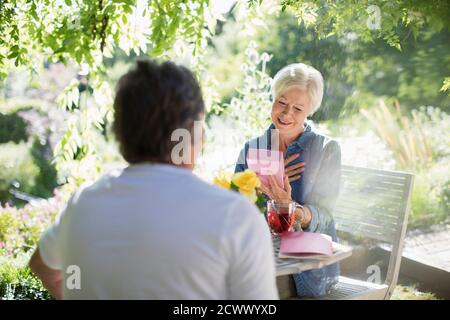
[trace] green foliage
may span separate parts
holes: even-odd
[[[0,145],[0,202],[3,203],[11,198],[10,189],[13,188],[17,188],[26,193],[31,193],[36,184],[36,178],[39,174],[39,167],[34,162],[30,150],[29,145],[26,143],[15,144],[12,142]]]
[[[256,133],[260,132],[268,127],[270,123],[270,89],[271,79],[266,72],[266,64],[272,58],[266,53],[260,54],[257,50],[256,43],[252,40],[245,51],[246,55],[246,60],[241,66],[241,70],[244,75],[243,86],[237,90],[238,96],[232,98],[229,104],[225,104],[224,116],[230,118],[242,127],[240,129],[240,134],[247,139],[254,137]]]
[[[450,174],[450,167],[448,159],[448,158],[438,162],[426,171],[420,172],[415,175],[414,188],[412,196],[411,209],[408,227],[409,229],[420,228],[425,228],[434,224],[445,223],[450,223],[449,196]]]
[[[442,209],[442,212],[446,214],[447,215],[445,218],[445,219],[449,219],[450,211],[450,178],[449,180],[445,182],[442,186],[442,191],[440,196],[439,203]]]
[[[88,180],[96,179],[101,172],[100,163],[96,155],[96,151],[93,141],[93,133],[99,130],[104,131],[105,120],[111,121],[112,90],[107,82],[103,82],[100,78],[94,78],[91,82],[93,89],[92,95],[87,89],[80,95],[78,84],[75,80],[70,84],[58,98],[58,102],[61,108],[72,110],[66,121],[66,130],[57,144],[54,149],[54,159],[53,163],[62,176],[61,180],[64,180],[70,183],[72,190],[84,182]]]
[[[409,286],[397,285],[391,297],[391,300],[438,300],[434,293],[428,292],[422,292],[418,290],[417,290],[415,286]]]
[[[128,54],[132,50],[137,53],[146,52],[149,44],[151,56],[160,56],[170,49],[179,38],[193,44],[195,50],[199,50],[208,35],[208,31],[216,26],[211,20],[215,20],[209,10],[209,0],[161,1],[139,1],[127,0],[115,1],[93,0],[77,0],[52,2],[45,0],[29,1],[25,0],[1,1],[1,14],[2,27],[0,31],[0,68],[2,76],[6,75],[7,70],[11,67],[10,60],[17,66],[32,66],[34,57],[45,54],[52,61],[75,61],[79,64],[85,63],[95,70],[101,67],[103,56],[110,56],[115,48],[119,47]]]
[[[374,38],[372,42],[366,42],[354,31],[342,35],[334,34],[323,37],[314,25],[300,24],[291,9],[280,14],[270,12],[267,6],[263,8],[260,17],[264,24],[255,26],[250,37],[243,32],[247,23],[247,16],[241,17],[235,12],[220,29],[220,33],[212,41],[213,48],[207,55],[210,70],[221,84],[218,90],[223,101],[229,102],[236,93],[234,89],[242,86],[243,74],[237,71],[245,59],[245,50],[249,37],[255,41],[260,51],[268,53],[272,58],[265,68],[269,76],[274,76],[277,71],[289,63],[302,62],[313,65],[324,74],[325,84],[325,92],[321,108],[313,115],[312,120],[319,121],[348,117],[363,108],[368,108],[375,104],[377,97],[382,96],[391,101],[399,99],[404,107],[410,110],[424,104],[436,106],[447,111],[450,105],[448,95],[440,91],[443,78],[450,73],[450,32],[446,29],[437,32],[425,24],[415,36],[409,26],[401,26],[395,30],[399,35],[402,48],[402,52],[387,44],[385,40]]]
[[[57,172],[55,166],[52,164],[49,156],[50,152],[49,142],[45,140],[43,141],[35,137],[32,144],[31,150],[31,154],[33,158],[35,165],[39,168],[39,173],[35,180],[35,185],[31,192],[34,195],[45,198],[49,198],[53,194],[53,190],[58,186],[57,181]]]
[[[393,153],[399,169],[411,171],[415,173],[414,187],[412,196],[409,223],[409,229],[426,227],[438,223],[446,223],[450,222],[449,197],[448,187],[450,184],[450,173],[449,160],[450,142],[442,134],[449,131],[449,116],[435,108],[422,108],[418,111],[413,109],[410,117],[405,116],[401,111],[398,103],[395,108],[390,108],[381,102],[378,107],[370,110],[360,110],[380,138]]]
[[[438,209],[439,204],[438,204],[436,195],[432,196],[432,188],[428,180],[424,176],[420,175],[416,177],[414,187],[411,204],[411,210],[409,218],[409,228],[413,229],[431,225],[440,220],[436,213]]]
[[[212,12],[208,0],[162,1],[131,1],[75,0],[60,2],[16,0],[12,1],[2,0],[1,5],[2,25],[0,31],[0,73],[3,78],[13,66],[24,66],[35,71],[39,69],[39,62],[44,57],[50,62],[60,61],[67,63],[74,61],[79,65],[83,65],[90,71],[89,83],[93,90],[92,94],[80,94],[77,81],[70,83],[58,100],[62,107],[72,109],[74,115],[68,122],[67,131],[55,149],[55,164],[58,170],[74,178],[77,184],[89,178],[87,173],[84,177],[75,177],[83,165],[74,161],[83,162],[86,157],[94,168],[101,168],[100,162],[96,160],[96,149],[91,143],[93,128],[105,128],[105,120],[112,117],[112,90],[105,80],[104,57],[111,57],[118,48],[128,54],[173,57],[192,56],[194,61],[192,65],[199,73],[205,92],[207,104],[215,112],[221,112],[213,86],[218,87],[220,83],[207,76],[201,56],[216,27],[217,16]],[[416,37],[426,23],[435,31],[447,26],[448,3],[441,1],[432,1],[426,4],[416,1],[398,1],[393,3],[381,1],[355,3],[351,1],[281,1],[281,5],[268,1],[241,1],[236,5],[244,14],[237,12],[243,22],[243,33],[253,35],[258,26],[268,32],[264,14],[274,15],[282,10],[291,12],[299,22],[314,29],[314,35],[305,30],[303,38],[310,40],[300,44],[308,53],[301,58],[319,66],[334,86],[328,86],[330,103],[324,102],[324,107],[315,117],[321,119],[327,115],[336,116],[348,91],[346,80],[342,75],[347,72],[335,72],[346,52],[337,50],[336,37],[342,37],[351,32],[356,33],[362,41],[381,39],[400,49],[402,34],[406,28]],[[378,5],[381,11],[381,29],[370,30],[367,21],[371,14],[366,10],[369,5]],[[280,49],[289,52],[294,41],[284,41]],[[405,86],[399,92],[404,96],[410,96],[411,88]],[[314,49],[328,47],[326,55],[315,54]],[[260,118],[251,124],[252,131],[263,123]],[[255,109],[251,114],[263,115],[264,111]],[[91,170],[94,179],[101,170]],[[276,52],[275,59],[282,59]],[[349,78],[352,70],[347,70]],[[327,72],[338,76],[328,76]]]
[[[267,65],[268,74],[273,77],[277,71],[288,64],[293,63],[301,62],[312,65],[322,72],[325,82],[325,92],[321,107],[317,113],[311,118],[317,121],[330,118],[337,119],[341,113],[347,99],[351,94],[352,84],[352,80],[348,78],[344,68],[353,61],[352,56],[348,51],[346,45],[342,43],[345,39],[340,39],[336,36],[332,36],[325,38],[320,38],[318,33],[312,28],[308,28],[303,25],[299,25],[296,18],[292,15],[287,13],[283,13],[277,18],[269,17],[267,23],[269,27],[269,32],[262,30],[258,37],[258,42],[262,51],[266,52],[273,57]],[[354,75],[354,72],[349,73]]]
[[[256,202],[255,204],[258,208],[261,213],[265,214],[267,211],[267,202],[269,199],[263,194],[259,194],[258,193]]]
[[[8,256],[13,258],[20,255],[21,253],[26,252],[35,247],[43,231],[45,231],[54,220],[57,214],[63,207],[67,198],[65,195],[59,192],[55,192],[55,197],[49,199],[27,204],[22,208],[11,207],[7,205],[5,206],[0,206],[0,256]]]
[[[450,95],[450,77],[446,77],[448,78],[445,78],[443,86],[442,85],[441,91],[448,91]]]
[[[105,78],[104,57],[112,57],[114,50],[121,49],[128,55],[132,51],[137,55],[144,53],[153,57],[191,54],[194,58],[193,66],[201,70],[199,57],[207,44],[207,40],[215,29],[217,16],[212,12],[208,0],[159,1],[129,0],[114,1],[94,0],[76,0],[51,2],[47,0],[17,0],[11,1],[1,0],[0,5],[0,79],[5,78],[10,69],[23,66],[35,73],[40,69],[39,63],[45,59],[50,62],[75,63],[89,71],[89,82],[94,94],[81,95],[78,89],[78,81],[72,81],[57,100],[62,107],[74,111],[73,117],[69,119],[68,128],[55,150],[55,164],[57,169],[73,179],[67,178],[68,183],[75,183],[74,188],[85,180],[95,178],[100,170],[100,162],[95,160],[96,151],[90,141],[95,127],[103,131],[106,119],[112,120],[112,91]],[[86,157],[89,165],[93,165],[96,170],[83,171],[80,167],[86,168]],[[208,98],[213,103],[214,97]]]
[[[48,136],[34,136],[25,145],[26,136],[21,121],[11,113],[0,117],[0,137],[21,143],[17,145],[10,143],[0,146],[0,190],[8,190],[16,180],[23,191],[47,197],[55,185],[56,171],[69,182],[64,187],[68,194],[84,181],[95,179],[102,171],[102,141],[98,137],[112,120],[112,84],[125,70],[123,65],[112,81],[106,69],[109,59],[114,60],[119,52],[130,60],[135,57],[170,58],[189,65],[196,70],[203,87],[210,118],[214,113],[224,120],[233,123],[242,140],[259,135],[269,124],[270,99],[268,93],[271,76],[287,63],[300,61],[312,64],[323,72],[326,82],[326,94],[321,110],[313,118],[319,120],[345,116],[352,111],[371,106],[378,95],[399,98],[408,109],[424,104],[448,107],[448,96],[438,92],[450,89],[449,77],[442,86],[441,80],[450,73],[449,35],[450,13],[448,1],[401,0],[397,1],[343,1],[319,0],[305,1],[283,0],[279,3],[272,1],[239,1],[232,14],[237,23],[219,24],[223,32],[217,39],[212,39],[218,17],[211,10],[208,0],[107,1],[103,0],[72,0],[58,1],[0,0],[0,81],[10,72],[22,66],[37,74],[42,61],[72,63],[89,71],[88,84],[93,90],[81,92],[79,80],[72,80],[58,98],[60,108],[71,112],[61,125],[65,131],[54,151],[54,164],[48,164]],[[410,225],[414,227],[447,220],[449,210],[449,168],[445,161],[436,161],[448,157],[449,146],[444,143],[442,133],[449,131],[445,116],[420,112],[411,118],[403,116],[386,121],[382,118],[375,118],[375,123],[396,124],[393,137],[402,132],[391,147],[400,146],[397,153],[409,159],[402,166],[415,168],[420,171],[416,179]],[[0,207],[0,253],[13,258],[33,248],[42,232],[50,223],[64,202],[52,199],[37,204],[31,204],[21,208]],[[13,265],[11,261],[0,263],[0,296],[15,298],[48,298],[48,294],[24,265]],[[380,7],[380,28],[370,28],[374,11],[368,11],[370,4]],[[215,48],[206,61],[202,58],[209,40]],[[220,105],[216,89],[225,103]]]
[[[22,117],[19,114],[20,111],[15,111],[17,112],[6,114],[0,113],[0,143],[4,143],[11,142],[18,143],[23,141],[27,141],[28,138],[26,130],[26,123]]]
[[[450,4],[444,0],[425,1],[413,0],[385,1],[381,0],[365,1],[356,1],[346,0],[337,2],[332,0],[314,0],[310,1],[290,0],[281,0],[282,10],[291,10],[298,18],[299,22],[314,26],[322,38],[332,35],[342,36],[349,32],[357,33],[365,41],[372,41],[378,38],[384,40],[392,46],[400,50],[401,46],[400,37],[398,33],[398,25],[404,25],[410,27],[415,36],[423,24],[428,24],[437,32],[441,31],[443,27],[449,28]]]
[[[382,40],[375,40],[374,43],[364,44],[355,40],[351,45],[352,51],[345,70],[348,76],[355,74],[355,78],[349,78],[357,91],[352,104],[346,104],[346,108],[358,109],[362,107],[368,107],[374,104],[374,96],[385,96],[393,100],[397,99],[401,101],[403,106],[410,110],[420,105],[432,105],[440,108],[445,111],[449,112],[450,100],[448,95],[441,91],[442,81],[450,72],[450,32],[446,29],[438,33],[433,31],[428,27],[424,27],[417,37],[412,37],[407,28],[402,28],[402,52],[388,47]],[[370,92],[373,97],[368,100],[365,95]]]
[[[382,100],[377,107],[370,110],[361,110],[361,112],[371,125],[380,138],[393,152],[398,164],[399,168],[405,170],[413,170],[419,172],[428,168],[442,158],[449,157],[450,142],[442,137],[442,132],[447,132],[450,128],[449,115],[434,107],[422,108],[418,111],[414,110],[408,115],[403,114],[397,101],[395,107],[389,108]]]
[[[22,254],[19,258],[11,259],[0,257],[0,300],[4,299],[25,300],[47,300],[51,298],[47,290],[42,285],[41,281],[34,276],[27,265],[29,258],[29,254]]]
[[[403,169],[414,169],[419,170],[429,165],[432,161],[432,151],[427,137],[424,133],[419,116],[417,112],[413,112],[413,121],[410,121],[407,117],[402,115],[400,110],[400,106],[397,101],[395,110],[388,108],[384,102],[380,101],[379,106],[370,110],[360,110],[375,130],[378,135],[387,145],[393,152],[399,165]]]
[[[0,206],[0,299],[50,299],[50,295],[42,285],[41,281],[34,276],[27,265],[30,257],[42,234],[54,220],[57,214],[65,204],[68,196],[56,191],[54,197],[50,199],[32,203],[27,205],[21,209],[8,206]]]
[[[0,141],[0,201],[3,203],[14,199],[10,190],[17,190],[33,196],[47,198],[53,194],[53,190],[57,185],[57,175],[55,167],[51,163],[52,153],[49,141],[51,137],[51,129],[43,127],[49,120],[48,115],[38,106],[29,101],[26,103],[13,103],[2,105],[2,109],[7,112],[0,115],[1,128]],[[21,204],[20,200],[15,203]]]

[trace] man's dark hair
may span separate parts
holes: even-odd
[[[199,120],[204,110],[204,103],[200,87],[192,72],[188,69],[170,62],[159,64],[153,61],[141,60],[136,62],[136,67],[123,76],[119,81],[114,103],[115,117],[113,128],[120,145],[120,150],[124,158],[130,163],[151,162],[170,163],[171,150],[177,142],[171,141],[172,132],[176,129],[182,128],[192,130],[194,121]]]

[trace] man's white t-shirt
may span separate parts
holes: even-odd
[[[107,175],[92,185],[81,189],[71,199],[56,221],[42,237],[39,244],[40,254],[45,264],[50,268],[62,270],[64,275],[63,294],[64,299],[278,299],[275,276],[275,265],[269,229],[263,216],[254,205],[238,194],[203,182],[188,170],[170,165],[139,164],[130,166],[115,174]]]

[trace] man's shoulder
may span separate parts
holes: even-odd
[[[100,193],[106,192],[110,189],[113,184],[113,181],[121,176],[123,170],[119,169],[118,170],[114,170],[101,176],[98,180],[85,182],[85,183],[81,185],[73,195],[69,203],[79,203],[83,199],[87,197],[92,195],[96,196]]]
[[[250,203],[244,197],[235,191],[229,190],[223,188],[206,182],[196,177],[195,180],[196,188],[195,188],[201,197],[205,197],[205,199],[214,200],[230,204],[241,204]]]
[[[258,212],[256,206],[253,204],[243,196],[237,192],[232,190],[228,190],[223,188],[206,182],[195,176],[192,187],[193,192],[195,189],[195,196],[193,193],[193,198],[203,199],[203,201],[209,205],[214,207],[223,213],[233,215],[237,214],[242,216],[247,215],[252,215],[256,212]]]

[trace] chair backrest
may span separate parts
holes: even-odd
[[[335,208],[334,215],[337,230],[343,231],[354,235],[377,240],[391,244],[392,249],[385,283],[390,287],[385,298],[389,298],[397,282],[403,247],[403,242],[406,231],[410,200],[413,186],[413,175],[408,173],[388,171],[342,165],[342,175],[341,192]]]

